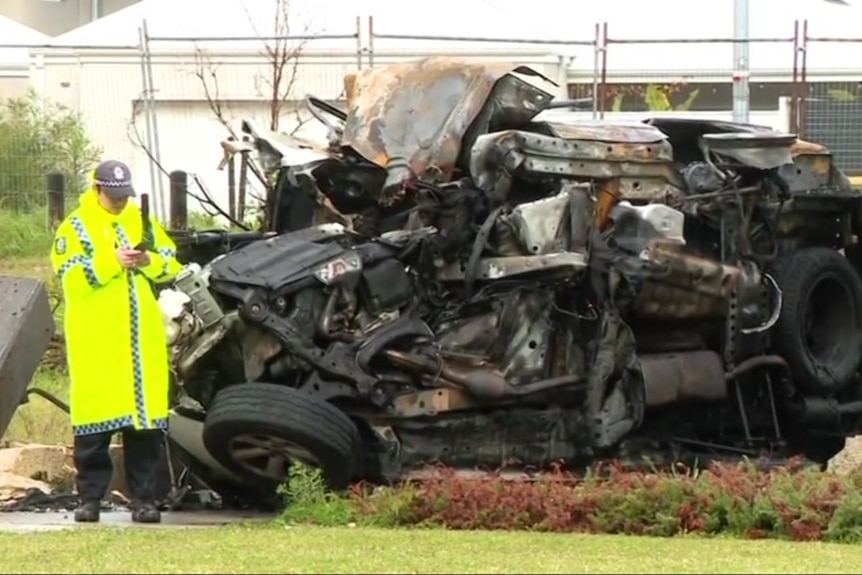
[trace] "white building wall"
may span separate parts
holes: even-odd
[[[28,48],[22,46],[42,44],[47,43],[49,38],[41,33],[5,16],[0,15],[0,100],[23,96],[29,88],[29,64],[30,60]]]

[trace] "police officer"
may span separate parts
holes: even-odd
[[[145,227],[140,209],[128,200],[135,195],[129,168],[120,161],[104,161],[94,170],[91,188],[81,196],[80,206],[63,221],[56,233],[51,257],[53,269],[61,282],[65,307],[64,328],[71,383],[70,402],[79,505],[75,513],[75,522],[98,522],[101,503],[114,472],[108,448],[115,433],[122,432],[126,479],[132,502],[132,521],[157,524],[162,519],[155,500],[164,433],[167,427],[169,386],[168,352],[164,325],[151,283],[167,282],[182,268],[176,259],[176,247],[155,218]]]

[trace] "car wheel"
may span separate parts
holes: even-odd
[[[862,362],[862,282],[849,261],[836,251],[828,248],[807,248],[783,256],[776,261],[774,272],[775,278],[783,293],[780,319],[773,330],[773,342],[777,350],[789,363],[795,383],[801,390],[820,395],[838,392],[846,386],[856,374]]]
[[[335,491],[347,488],[354,475],[360,449],[360,436],[356,426],[347,415],[332,405],[291,388],[280,385],[261,383],[247,383],[232,386],[219,391],[208,411],[204,424],[203,441],[210,454],[221,464],[232,471],[251,480],[283,483],[287,480],[290,464],[295,461],[320,469],[329,487]]]

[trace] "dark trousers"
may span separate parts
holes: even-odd
[[[132,501],[138,503],[150,503],[155,501],[163,448],[164,431],[160,430],[136,430],[128,427],[122,431],[124,468],[126,482]],[[73,458],[77,473],[77,491],[81,501],[100,501],[105,497],[113,475],[113,465],[109,450],[111,440],[115,432],[75,436]]]

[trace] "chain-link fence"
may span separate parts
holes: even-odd
[[[208,38],[145,37],[142,41],[143,92],[133,134],[133,146],[149,158],[146,177],[163,200],[168,172],[182,169],[190,174],[189,209],[216,215],[215,205],[233,218],[245,211],[245,198],[251,203],[263,197],[264,184],[248,173],[246,164],[238,165],[239,158],[226,157],[222,142],[243,139],[240,122],[251,122],[259,129],[314,139],[326,134],[321,123],[315,122],[298,101],[308,93],[329,101],[338,101],[343,91],[343,76],[359,69],[363,61],[358,30],[352,35]],[[155,207],[164,217],[166,201],[160,201]],[[194,145],[190,146],[190,139],[177,136],[194,134]]]
[[[736,39],[732,38],[616,38],[605,23],[597,33],[598,80],[588,78],[569,86],[573,96],[596,97],[599,117],[611,119],[637,119],[646,115],[665,114],[699,116],[730,121],[736,118],[787,130],[787,117],[782,114],[781,97],[790,95],[775,90],[777,84],[790,84],[792,73],[793,37]],[[741,117],[733,113],[736,108]]]
[[[78,118],[75,112],[51,102],[42,101],[33,94],[17,86],[3,91],[4,84],[12,84],[10,76],[0,76],[0,183],[0,209],[16,211],[28,210],[45,204],[46,175],[52,170],[59,169],[70,174],[80,174],[98,157],[96,148],[89,143],[86,134],[86,127]]]
[[[85,173],[100,156],[100,146],[90,133],[90,126],[79,113],[77,105],[68,106],[60,99],[43,97],[34,81],[33,67],[25,45],[0,45],[0,212],[27,212],[44,208],[48,202],[49,179],[51,174],[59,171],[64,174],[65,186],[70,190],[78,190],[85,186]]]
[[[76,176],[103,155],[129,159],[140,187],[154,191],[156,210],[164,218],[169,171],[187,170],[199,200],[205,189],[218,204],[229,209],[242,195],[253,197],[263,190],[243,167],[224,162],[223,141],[237,134],[239,120],[249,120],[262,128],[316,140],[326,136],[324,126],[310,117],[301,100],[307,93],[336,104],[343,96],[345,76],[367,66],[443,53],[462,58],[514,61],[535,68],[560,85],[559,97],[573,98],[574,114],[583,118],[632,119],[668,114],[729,120],[743,118],[821,142],[833,150],[839,166],[853,175],[862,174],[862,66],[834,68],[832,62],[858,62],[851,55],[862,48],[862,38],[822,38],[809,35],[807,22],[797,22],[784,38],[617,38],[606,24],[596,24],[594,38],[524,40],[387,34],[374,29],[373,18],[357,22],[355,34],[248,38],[167,38],[148,35],[145,24],[128,46],[55,48],[32,51],[25,80],[48,100],[33,99],[22,92],[21,73],[14,79],[0,74],[0,97],[15,97],[0,108],[0,207],[22,209],[43,196],[45,172],[58,168]],[[191,210],[202,210],[200,202],[189,203]]]
[[[806,22],[799,48],[801,56],[801,80],[799,88],[798,118],[799,128],[809,139],[825,143],[829,146],[836,159],[837,164],[850,176],[862,176],[862,65],[858,64],[862,55],[862,38],[813,37],[809,35]],[[827,64],[830,68],[827,74],[810,75],[809,70],[823,67]]]

